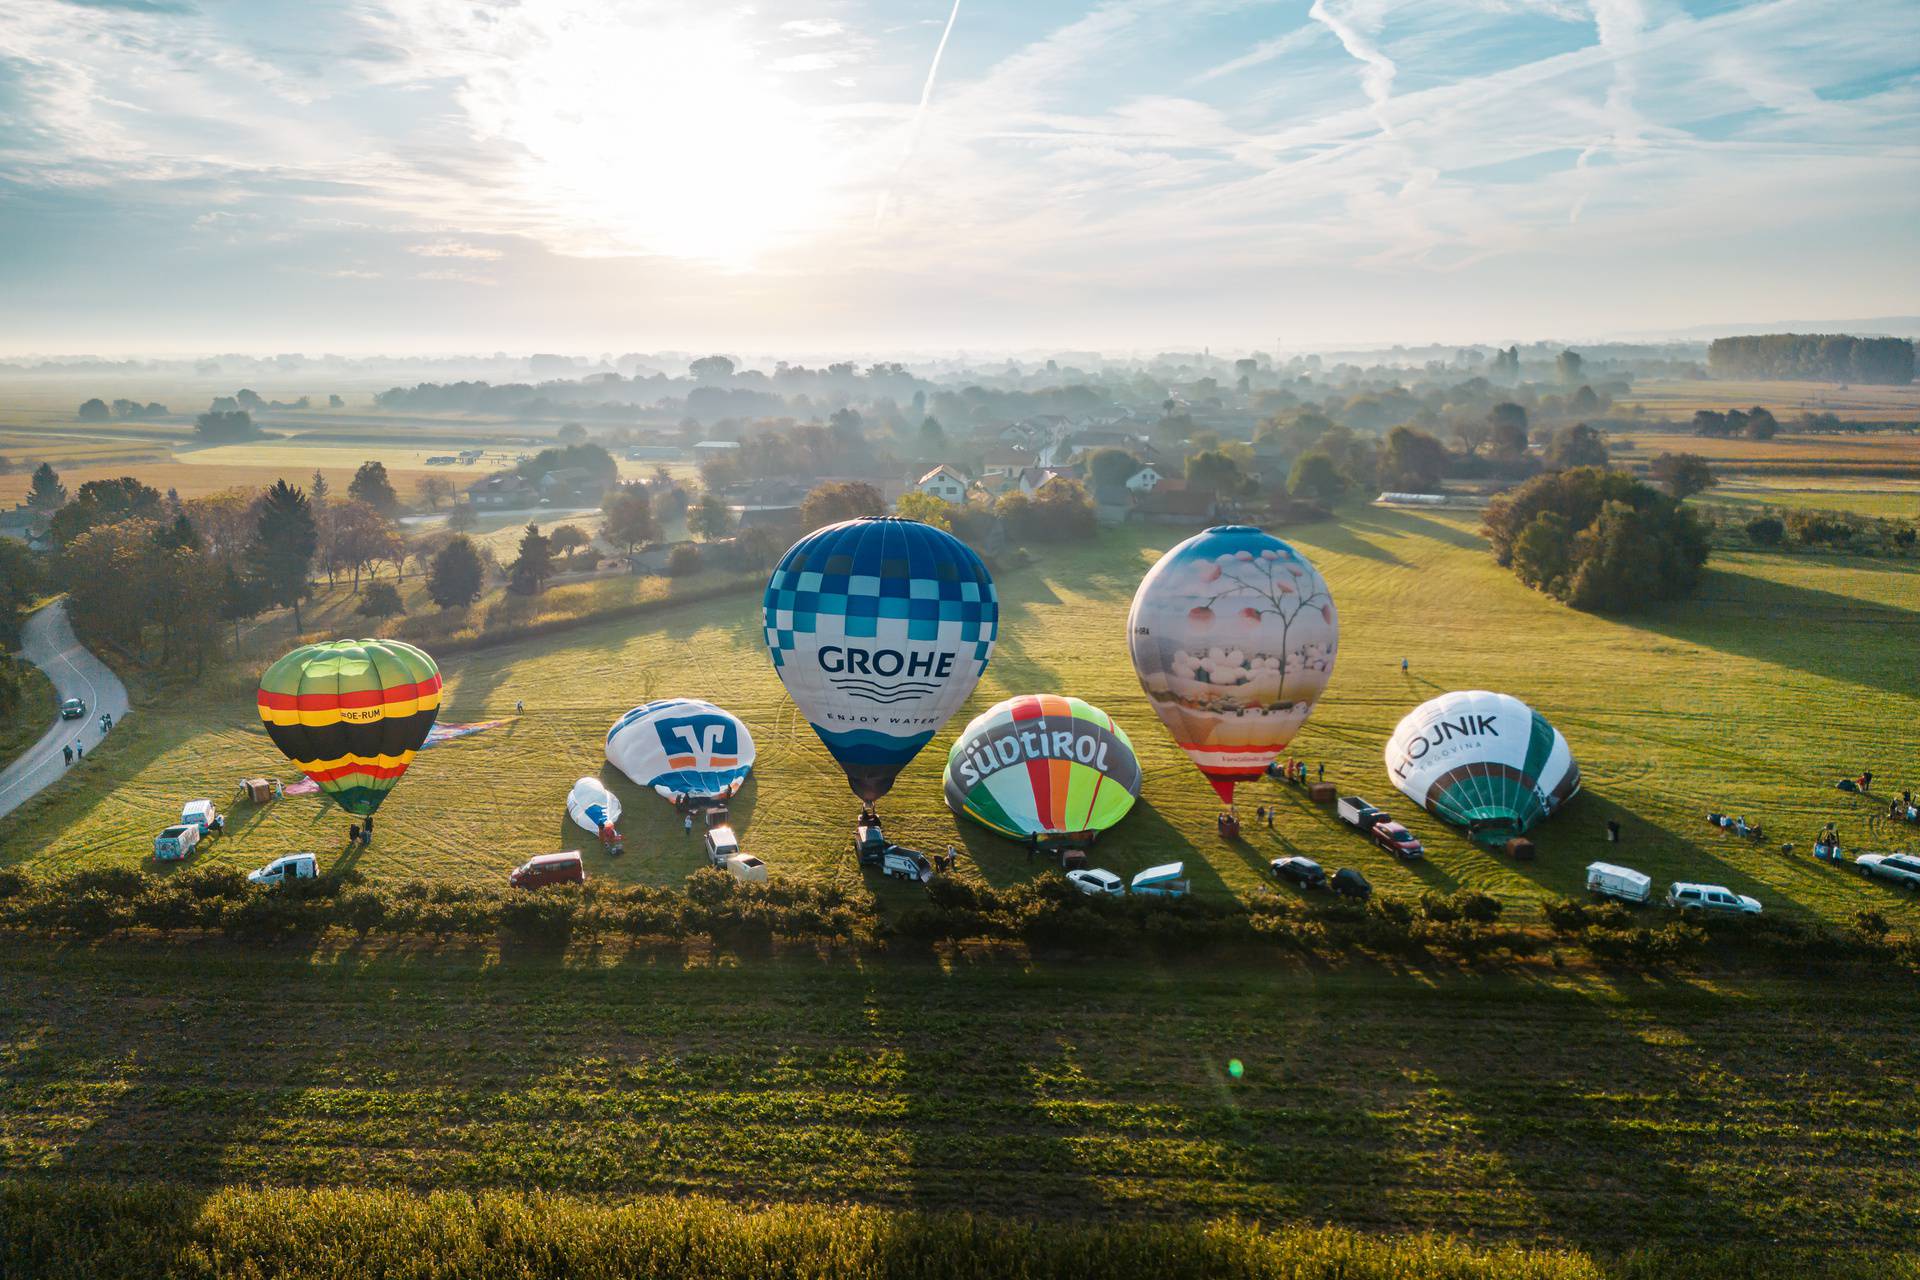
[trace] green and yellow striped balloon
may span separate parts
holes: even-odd
[[[300,647],[277,661],[264,674],[257,700],[259,713],[274,744],[345,811],[358,816],[372,816],[404,773],[433,726],[441,700],[441,678],[432,657],[417,647],[393,639],[337,640]]]
[[[1043,694],[1020,696],[1003,701],[975,718],[961,733],[950,750],[944,781],[948,807],[1015,839],[1096,833],[1114,825],[1132,809],[1141,786],[1140,768],[1128,735],[1103,711],[1077,698]]]

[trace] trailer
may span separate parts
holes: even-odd
[[[1368,831],[1377,823],[1390,820],[1385,812],[1358,796],[1338,797],[1336,808],[1337,815],[1342,822],[1360,831]]]
[[[1190,883],[1185,874],[1183,861],[1151,867],[1139,873],[1132,879],[1130,887],[1132,893],[1138,895],[1168,897],[1185,897],[1190,891]]]
[[[1586,868],[1586,887],[1592,893],[1638,905],[1650,901],[1653,885],[1651,878],[1630,868],[1604,862],[1594,862]]]

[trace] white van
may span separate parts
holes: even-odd
[[[1629,868],[1604,862],[1595,862],[1587,866],[1586,886],[1589,892],[1635,904],[1644,904],[1650,900],[1653,882],[1650,877]]]
[[[248,874],[248,881],[258,884],[280,884],[299,879],[311,879],[317,875],[317,857],[312,852],[284,856]]]

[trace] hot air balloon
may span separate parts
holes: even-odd
[[[997,633],[998,603],[991,577],[978,555],[953,535],[917,521],[884,517],[857,519],[815,530],[790,548],[771,575],[764,601],[765,638],[777,671],[793,700],[843,770],[867,814],[904,767],[968,697],[987,665]]]
[[[608,732],[605,747],[606,759],[639,785],[648,786],[675,803],[687,800],[725,800],[735,795],[745,781],[757,756],[749,728],[739,718],[707,701],[677,698],[654,701],[632,709],[617,720]]]
[[[1286,543],[1252,526],[1222,526],[1205,530],[1173,548],[1147,572],[1135,595],[1127,624],[1134,666],[1155,712],[1226,803],[1232,805],[1235,781],[1260,777],[1294,738],[1332,674],[1338,639],[1337,615],[1325,580],[1306,558]]]
[[[300,647],[278,660],[264,674],[257,697],[258,711],[274,744],[344,810],[370,820],[405,771],[433,725],[441,699],[441,679],[435,662],[421,649],[392,639],[336,640]]]
[[[1578,792],[1582,779],[1565,737],[1530,706],[1509,695],[1476,690],[1447,693],[1422,704],[1402,719],[1385,747],[1385,765],[1396,788],[1442,820],[1466,828],[1474,840],[1495,845],[1523,833]]]
[[[568,793],[567,812],[573,822],[593,833],[613,852],[620,852],[622,840],[615,826],[621,814],[620,802],[598,778],[588,776],[579,778]]]
[[[1103,711],[1077,698],[1052,695],[1025,695],[1003,701],[970,721],[951,747],[944,777],[947,804],[957,814],[965,814],[1002,834],[1018,839],[1099,833],[1119,822],[1133,807],[1141,785],[1140,769],[1129,736]]]

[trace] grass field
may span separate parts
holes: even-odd
[[[531,957],[249,956],[217,948],[10,949],[0,960],[0,1172],[46,1178],[162,1179],[181,1188],[264,1183],[427,1188],[533,1188],[598,1197],[705,1192],[738,1201],[831,1201],[1080,1219],[1236,1216],[1391,1231],[1430,1230],[1613,1250],[1647,1243],[1909,1247],[1920,1229],[1920,1060],[1910,1033],[1920,996],[1901,981],[1611,980],[1590,974],[1500,978],[1165,965],[1023,970],[997,964],[793,962],[690,968],[610,956],[571,964]]]
[[[1341,612],[1343,643],[1331,687],[1295,746],[1337,782],[1401,813],[1428,842],[1428,861],[1403,866],[1372,850],[1294,792],[1264,782],[1244,788],[1245,843],[1217,839],[1214,798],[1147,709],[1125,654],[1123,616],[1141,572],[1179,534],[1127,528],[1002,575],[1002,639],[975,699],[904,775],[882,806],[897,840],[924,848],[963,847],[962,875],[1000,884],[1037,873],[1020,848],[952,817],[938,785],[946,744],[969,715],[1014,691],[1069,690],[1113,712],[1142,750],[1143,802],[1098,848],[1094,861],[1124,874],[1172,858],[1185,859],[1198,893],[1265,894],[1267,860],[1293,851],[1360,868],[1388,894],[1480,887],[1527,913],[1545,896],[1578,892],[1587,860],[1612,855],[1656,877],[1721,881],[1780,910],[1843,922],[1870,905],[1907,930],[1920,923],[1920,907],[1896,892],[1809,860],[1804,853],[1818,827],[1834,818],[1849,849],[1914,843],[1918,829],[1869,836],[1871,801],[1833,791],[1832,779],[1872,767],[1881,790],[1919,783],[1920,709],[1912,659],[1920,628],[1912,563],[1804,555],[1720,554],[1696,599],[1624,622],[1579,614],[1527,589],[1493,564],[1469,516],[1366,510],[1288,534],[1323,568]],[[531,853],[586,846],[592,875],[676,884],[701,862],[668,806],[603,767],[602,736],[616,714],[653,696],[708,696],[744,716],[756,734],[760,764],[734,811],[747,843],[781,876],[853,883],[861,876],[847,849],[855,800],[778,683],[761,646],[758,600],[748,594],[448,657],[445,724],[508,718],[512,723],[423,753],[381,814],[380,839],[351,862],[369,877],[493,882]],[[0,862],[51,870],[97,865],[146,866],[153,833],[193,796],[226,797],[242,775],[287,771],[254,720],[251,685],[214,685],[144,702],[103,751],[0,827]],[[1449,688],[1503,689],[1530,701],[1566,731],[1586,776],[1587,794],[1538,832],[1540,860],[1519,865],[1474,846],[1415,811],[1388,786],[1379,753],[1395,722],[1417,702]],[[309,797],[243,812],[199,857],[250,868],[293,849],[340,850],[346,819]],[[565,790],[583,773],[605,776],[625,803],[628,857],[609,861],[563,818]],[[1722,838],[1702,820],[1707,809],[1739,813],[1773,833],[1767,847]],[[1625,845],[1603,844],[1606,819],[1623,822]],[[1251,810],[1274,803],[1275,829],[1257,828]],[[911,890],[886,887],[882,904],[912,902]],[[1799,842],[1797,858],[1774,851],[1779,839]]]
[[[1802,412],[1833,413],[1844,420],[1909,421],[1920,419],[1920,384],[1901,386],[1843,384],[1795,381],[1714,379],[1710,380],[1643,380],[1615,401],[1616,412],[1641,406],[1649,413],[1685,420],[1697,409],[1747,408],[1757,404],[1767,408],[1783,421]]]

